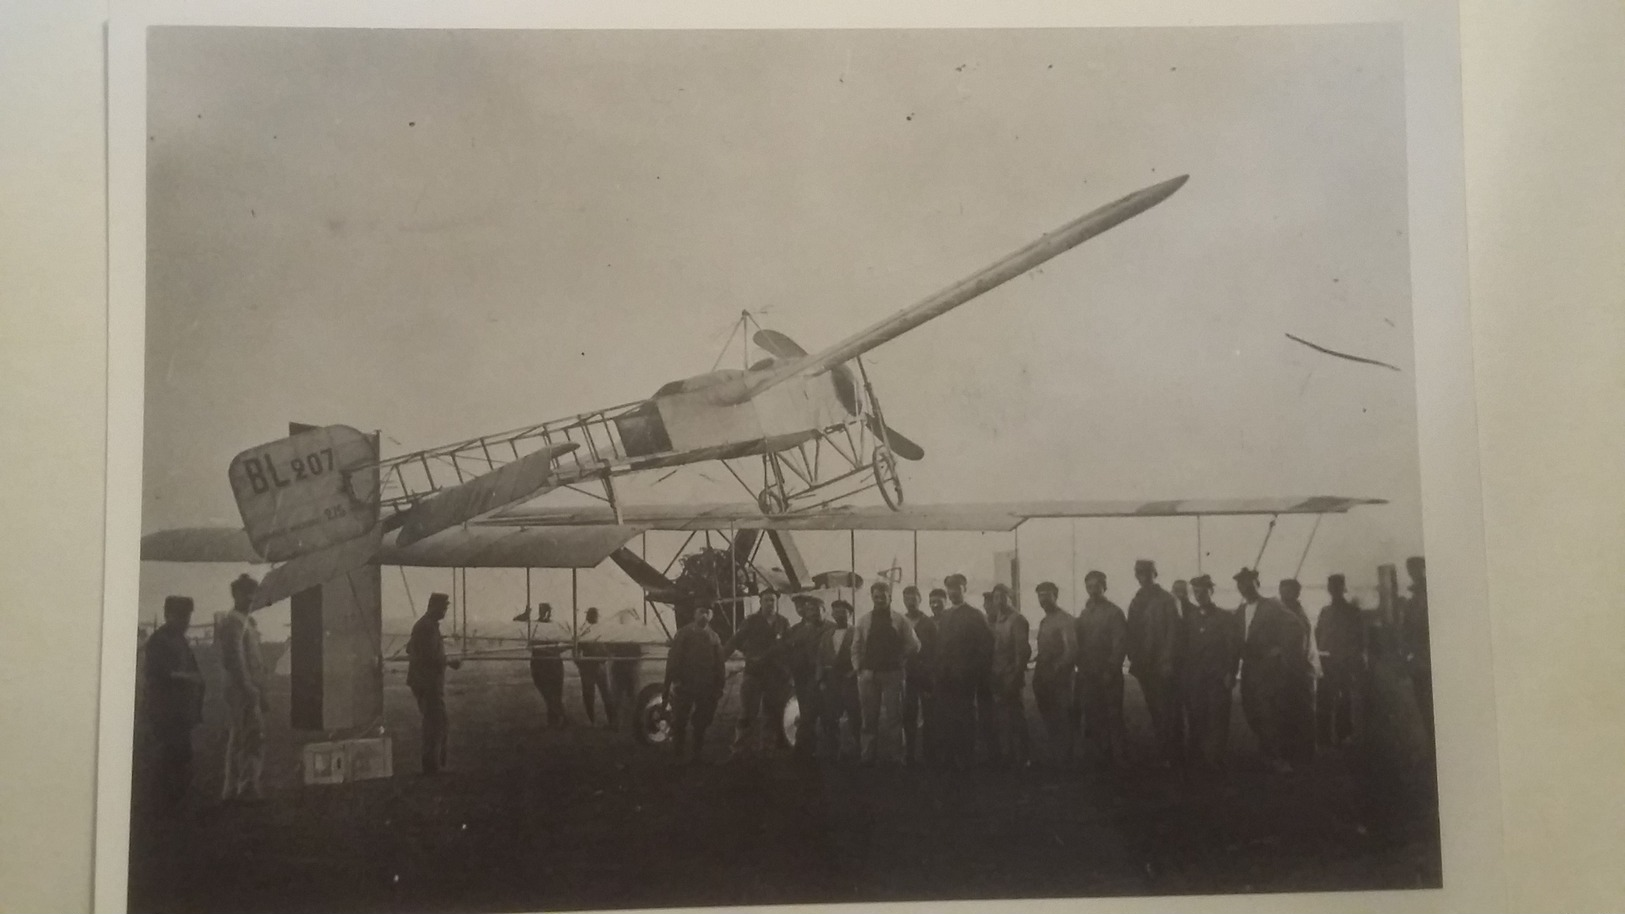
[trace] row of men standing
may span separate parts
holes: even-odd
[[[1211,577],[1193,578],[1194,602],[1182,580],[1171,593],[1158,585],[1155,564],[1143,559],[1134,566],[1139,588],[1125,612],[1106,597],[1107,575],[1094,570],[1085,579],[1089,599],[1076,618],[1058,605],[1058,587],[1047,582],[1035,589],[1043,612],[1033,654],[1030,628],[1003,584],[984,594],[982,610],[965,603],[965,578],[955,573],[929,594],[930,615],[921,611],[918,588],[904,588],[904,613],[891,610],[889,584],[871,588],[872,609],[852,624],[852,606],[837,600],[827,621],[816,598],[795,597],[799,621],[791,626],[778,616],[773,592],[725,645],[702,618],[678,634],[668,666],[668,698],[673,694],[678,751],[683,755],[691,723],[699,740],[721,694],[724,659],[738,649],[746,656],[736,754],[775,737],[779,712],[792,690],[801,709],[796,743],[799,755],[839,758],[843,741],[851,741],[866,764],[879,757],[965,768],[981,760],[993,765],[1029,763],[1033,752],[1023,706],[1029,659],[1034,697],[1056,765],[1071,765],[1080,732],[1087,752],[1102,764],[1122,765],[1127,757],[1123,717],[1124,663],[1141,688],[1152,724],[1155,766],[1222,765],[1227,752],[1232,696],[1239,679],[1244,712],[1268,765],[1284,772],[1294,759],[1312,755],[1317,731],[1327,745],[1349,739],[1366,645],[1359,607],[1345,598],[1342,575],[1328,579],[1332,600],[1311,627],[1296,581],[1282,581],[1280,601],[1260,595],[1257,572],[1245,568],[1234,577],[1244,602],[1233,612],[1214,605]]]

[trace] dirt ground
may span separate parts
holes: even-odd
[[[264,804],[224,807],[216,803],[224,738],[217,687],[198,735],[193,795],[178,818],[158,819],[137,802],[131,838],[129,906],[132,911],[515,911],[676,906],[1304,891],[1437,887],[1442,879],[1434,784],[1407,681],[1388,670],[1374,676],[1372,721],[1360,746],[1323,752],[1312,767],[1284,777],[1260,769],[1237,706],[1230,771],[1217,778],[1133,769],[1119,775],[1041,770],[950,772],[798,765],[785,755],[724,764],[738,700],[734,680],[706,749],[715,765],[674,766],[666,748],[635,745],[629,731],[587,726],[573,669],[565,686],[572,727],[558,732],[544,728],[542,703],[523,664],[489,664],[453,673],[447,693],[451,722],[450,771],[433,778],[418,775],[419,716],[399,670],[386,677],[387,726],[394,740],[394,778],[341,785],[303,786],[299,748],[310,737],[287,729],[287,680],[274,681]],[[1142,703],[1131,679],[1126,703],[1131,742],[1150,739]],[[1035,743],[1042,750],[1042,724],[1030,714]]]

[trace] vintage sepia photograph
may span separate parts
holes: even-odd
[[[1418,890],[1444,885],[1418,395],[1418,346],[1404,28],[1373,22],[1132,28],[434,29],[163,25],[145,29],[145,284],[138,605],[120,606],[134,645],[129,690],[127,908],[132,911],[521,911]]]

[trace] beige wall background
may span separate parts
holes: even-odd
[[[1625,694],[1625,566],[1615,556],[1625,541],[1625,483],[1618,471],[1625,440],[1625,115],[1625,4],[1580,0],[1475,0],[1462,8],[1471,280],[1505,826],[1507,910],[1606,910],[1625,906]],[[90,902],[100,609],[106,340],[103,1],[13,0],[0,12],[0,430],[0,773],[0,910],[83,910]]]

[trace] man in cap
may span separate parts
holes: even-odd
[[[1278,773],[1291,773],[1292,767],[1285,756],[1283,709],[1289,686],[1289,669],[1297,660],[1302,646],[1296,618],[1276,601],[1262,596],[1258,589],[1258,573],[1252,569],[1244,568],[1233,577],[1244,601],[1237,611],[1237,621],[1244,633],[1240,674],[1243,711],[1266,765]]]
[[[777,612],[777,591],[769,586],[760,593],[758,611],[750,615],[724,646],[724,658],[730,657],[736,650],[744,654],[745,664],[740,686],[741,708],[733,749],[736,758],[752,752],[752,733],[759,723],[755,749],[765,751],[777,742],[775,735],[779,728],[773,698],[784,691],[789,675],[784,663],[784,642],[789,623]]]
[[[1214,584],[1210,576],[1203,574],[1191,580],[1197,599],[1183,621],[1185,650],[1181,672],[1181,685],[1188,716],[1188,758],[1210,769],[1222,768],[1227,750],[1232,695],[1241,648],[1241,630],[1234,616],[1213,603]]]
[[[1291,613],[1297,625],[1297,648],[1288,667],[1287,689],[1284,708],[1285,742],[1289,758],[1307,763],[1313,760],[1315,744],[1314,726],[1315,722],[1314,700],[1316,681],[1321,675],[1320,657],[1314,639],[1312,626],[1301,600],[1301,584],[1293,578],[1280,581],[1278,592],[1282,606]]]
[[[194,608],[192,598],[170,595],[164,601],[164,622],[144,644],[144,684],[143,707],[156,750],[154,770],[155,794],[162,810],[172,812],[183,801],[191,779],[192,732],[201,721],[205,684],[194,653],[186,636]]]
[[[422,773],[432,775],[443,769],[447,761],[448,723],[444,697],[445,673],[447,668],[458,669],[461,661],[447,659],[439,624],[448,611],[449,596],[437,592],[430,595],[425,613],[415,622],[407,645],[408,665],[407,683],[417,702],[422,719]]]
[[[963,575],[955,573],[943,579],[949,602],[939,627],[939,661],[936,689],[943,727],[945,761],[962,768],[974,765],[977,729],[975,704],[978,692],[985,688],[991,670],[993,635],[983,614],[964,600],[967,581]]]
[[[1043,721],[1052,764],[1064,768],[1072,765],[1075,736],[1073,729],[1073,681],[1077,655],[1076,622],[1074,617],[1058,604],[1058,586],[1048,581],[1038,584],[1035,592],[1044,615],[1038,626],[1036,657],[1033,674],[1032,686],[1039,715]]]
[[[1321,745],[1331,747],[1342,745],[1353,737],[1357,703],[1361,701],[1360,684],[1366,670],[1366,641],[1365,628],[1359,605],[1347,599],[1344,574],[1333,574],[1328,577],[1327,586],[1331,602],[1321,609],[1315,628],[1316,645],[1320,653],[1323,673],[1316,703],[1317,732]]]
[[[810,760],[816,757],[820,714],[820,699],[817,681],[819,642],[828,625],[822,618],[822,603],[818,598],[804,593],[791,597],[799,618],[789,629],[786,638],[786,663],[791,674],[798,710],[794,751],[798,758]]]
[[[903,701],[903,729],[906,759],[910,765],[934,761],[936,740],[932,688],[937,661],[938,634],[937,619],[920,610],[920,589],[911,585],[903,589],[904,615],[920,644],[920,650],[906,661]]]
[[[861,713],[852,648],[851,604],[838,598],[831,603],[832,623],[820,634],[818,659],[819,707],[819,723],[821,731],[820,757],[838,762],[842,755],[842,719],[846,722],[845,730],[856,750],[861,748]]]
[[[1158,767],[1170,767],[1179,760],[1183,736],[1180,730],[1180,706],[1176,665],[1180,631],[1180,613],[1175,599],[1156,582],[1157,571],[1152,560],[1140,559],[1135,562],[1134,571],[1140,587],[1130,603],[1127,614],[1127,651],[1131,672],[1140,684],[1154,733]]]
[[[1016,609],[1010,588],[1001,582],[991,590],[991,611],[994,622],[994,653],[990,681],[997,715],[999,760],[1020,767],[1028,766],[1031,758],[1030,733],[1027,726],[1024,702],[1026,666],[1031,657],[1030,623]]]
[[[216,626],[215,638],[225,680],[228,732],[221,800],[258,799],[262,796],[260,781],[263,768],[263,747],[264,715],[269,709],[265,668],[260,634],[251,613],[257,608],[252,603],[259,584],[250,576],[244,573],[230,583],[233,609],[221,617]]]
[[[852,654],[856,668],[862,718],[861,764],[874,765],[880,753],[900,763],[906,760],[900,723],[904,670],[907,659],[918,653],[920,645],[912,627],[903,615],[890,608],[891,585],[883,580],[871,585],[872,610],[859,618],[854,628]]]
[[[701,762],[705,735],[723,691],[726,675],[723,645],[717,634],[710,628],[711,608],[701,604],[693,609],[691,621],[676,632],[668,653],[663,691],[664,701],[671,709],[674,756],[679,761]],[[692,727],[692,755],[687,755],[691,723]]]
[[[600,633],[596,630],[600,620],[598,607],[589,607],[586,611],[583,629],[577,639],[578,649],[578,658],[575,663],[580,681],[584,709],[589,723],[596,723],[596,697],[601,696],[606,715],[607,722],[612,729],[615,725],[617,709],[611,691],[605,659],[608,655],[607,646],[600,641]]]
[[[1123,611],[1106,597],[1107,577],[1102,571],[1092,570],[1084,577],[1088,599],[1077,620],[1078,659],[1075,683],[1076,713],[1080,716],[1084,739],[1099,762],[1104,765],[1119,765],[1123,763],[1126,743],[1123,716],[1123,667],[1126,651],[1126,619]]]
[[[1411,597],[1403,602],[1402,631],[1403,655],[1406,659],[1415,697],[1430,747],[1435,740],[1433,697],[1433,686],[1431,674],[1431,644],[1425,560],[1420,555],[1407,558],[1406,567],[1410,580]]]
[[[545,703],[547,726],[551,729],[564,729],[569,723],[563,700],[564,662],[562,658],[563,644],[555,643],[532,643],[529,667],[532,680]],[[552,606],[544,602],[537,605],[537,623],[544,625],[552,625]],[[528,619],[529,608],[515,620]]]

